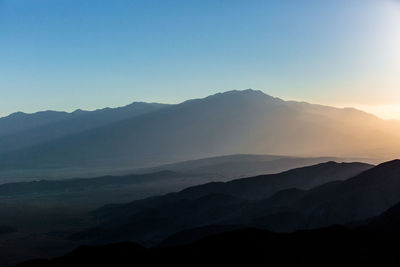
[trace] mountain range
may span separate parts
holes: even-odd
[[[4,171],[41,169],[98,168],[144,168],[180,161],[220,155],[237,154],[267,154],[312,156],[329,155],[347,157],[362,157],[385,158],[394,157],[400,147],[400,123],[383,120],[364,112],[349,108],[342,109],[300,102],[286,101],[250,89],[242,91],[231,91],[172,105],[137,103],[118,109],[105,109],[92,112],[78,111],[70,114],[66,113],[44,112],[30,115],[19,113],[0,119],[0,170]]]
[[[15,113],[0,119],[0,155],[8,152],[46,143],[63,137],[79,133],[129,118],[133,118],[161,108],[167,106],[162,104],[135,102],[122,108],[107,108],[90,112],[90,111],[77,110],[71,113],[51,111],[38,112],[33,114]]]
[[[72,237],[76,239],[90,239],[124,241],[133,240],[144,244],[158,242],[162,239],[180,230],[212,225],[245,225],[280,232],[284,232],[330,226],[339,224],[343,225],[368,219],[378,215],[400,202],[400,160],[395,160],[373,167],[357,163],[349,164],[340,164],[331,162],[293,170],[274,175],[261,176],[236,180],[224,183],[212,183],[188,188],[180,192],[133,202],[128,204],[110,205],[95,211],[93,214],[100,225],[95,228],[89,229]]]

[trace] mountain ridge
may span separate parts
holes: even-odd
[[[388,157],[396,152],[400,144],[400,132],[394,131],[395,125],[364,112],[281,100],[267,95],[260,91],[246,90],[244,91],[230,91],[173,105],[124,120],[120,120],[103,126],[49,141],[40,145],[36,145],[25,149],[15,150],[0,156],[0,169],[58,168],[67,166],[81,166],[87,168],[94,168],[99,165],[139,168],[143,168],[185,160],[228,154],[252,154],[323,155],[353,157],[357,155],[379,157]]]

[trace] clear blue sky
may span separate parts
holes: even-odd
[[[108,106],[119,106],[135,101],[148,101],[174,103],[190,98],[202,97],[217,92],[235,89],[255,88],[279,97],[340,106],[384,107],[400,105],[400,3],[395,0],[337,0],[333,1],[311,0],[242,1],[228,0],[175,1],[71,0],[0,0],[0,116],[17,111],[31,112],[48,109],[71,111],[78,108],[93,109]]]

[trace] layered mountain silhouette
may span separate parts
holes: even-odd
[[[139,114],[129,113],[116,119],[103,120],[103,114],[96,124],[87,128],[87,120],[70,124],[63,122],[50,122],[39,127],[32,128],[0,138],[0,151],[4,152],[0,157],[0,170],[80,167],[84,168],[104,166],[141,168],[179,161],[213,156],[218,155],[251,153],[262,154],[308,155],[327,155],[377,157],[391,157],[400,149],[400,133],[398,124],[380,119],[376,117],[354,109],[341,109],[298,102],[286,101],[266,95],[260,91],[245,90],[243,91],[231,91],[210,96],[203,99],[190,100],[176,105],[150,107],[150,111]]]
[[[72,266],[105,265],[122,266],[135,265],[158,266],[162,264],[177,266],[187,266],[190,262],[190,266],[262,266],[266,265],[287,266],[400,266],[400,260],[398,253],[397,244],[400,237],[400,203],[398,202],[382,213],[366,220],[358,226],[334,226],[323,228],[285,233],[272,232],[256,228],[249,228],[244,225],[211,225],[183,231],[177,233],[163,241],[160,245],[147,248],[134,243],[120,243],[97,246],[82,246],[63,256],[53,259],[42,259],[30,260],[17,266],[23,267],[50,266]],[[353,191],[354,199],[364,191],[366,184],[378,191],[382,190],[384,184],[388,183],[387,187],[394,186],[393,181],[398,174],[400,161],[391,161],[366,171],[351,179],[341,182],[341,186],[359,185],[360,180],[365,180],[359,193],[355,187]],[[380,185],[375,181],[387,174],[388,178],[380,179]],[[230,203],[235,205],[231,198]],[[209,197],[217,199],[222,197]]]
[[[313,187],[329,182],[347,179],[372,168],[371,165],[360,163],[341,163],[329,162],[312,166],[292,170],[278,174],[266,175],[235,180],[230,182],[216,182],[188,188],[180,192],[158,197],[154,197],[125,204],[107,206],[92,213],[100,226],[80,233],[74,234],[71,239],[98,239],[103,241],[134,240],[144,243],[152,243],[157,242],[176,232],[186,229],[213,224],[247,225],[252,224],[254,219],[281,209],[276,209],[275,207],[287,202],[291,204],[291,200],[303,194],[297,194],[298,190],[302,192]],[[288,190],[292,188],[298,188],[286,196],[279,199],[277,195],[283,190]],[[265,207],[265,198],[269,201]]]
[[[27,262],[20,266],[75,266],[99,264],[112,264],[116,266],[131,264],[153,266],[161,264],[186,265],[191,261],[200,266],[209,265],[256,266],[263,264],[286,266],[319,266],[329,260],[329,264],[343,266],[397,266],[399,262],[396,244],[399,237],[400,199],[400,159],[374,166],[360,163],[341,163],[329,162],[296,169],[281,173],[207,184],[188,188],[179,192],[122,204],[108,205],[92,213],[98,226],[68,236],[73,244],[101,244],[113,242],[132,241],[141,244],[123,243],[94,247],[83,246],[64,256],[50,260],[35,260]]]
[[[213,158],[209,158],[179,163],[138,171],[134,174],[106,175],[98,177],[55,179],[51,178],[37,180],[33,178],[23,182],[5,182],[8,180],[0,180],[4,184],[0,184],[0,200],[11,197],[16,198],[43,197],[43,201],[56,202],[61,199],[65,201],[72,198],[78,200],[75,204],[86,206],[90,203],[101,205],[107,204],[106,199],[112,197],[112,202],[124,202],[160,194],[179,191],[187,187],[212,182],[229,181],[235,178],[244,176],[244,173],[254,174],[267,173],[276,173],[311,164],[319,163],[333,158],[302,158],[266,155],[233,155]],[[120,171],[124,173],[129,171]]]

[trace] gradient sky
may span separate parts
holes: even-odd
[[[135,101],[145,101],[175,103],[191,98],[203,97],[213,93],[235,89],[254,88],[284,99],[291,99],[338,106],[355,106],[375,113],[386,118],[400,118],[400,2],[396,0],[337,0],[333,1],[309,0],[244,1],[228,0],[175,1],[71,0],[0,0],[0,117],[16,111],[31,112],[50,109],[71,111],[78,108],[87,109],[120,106]]]

